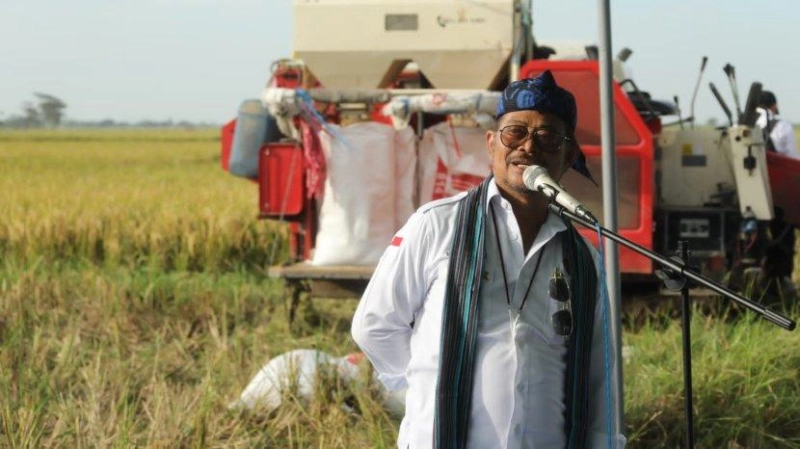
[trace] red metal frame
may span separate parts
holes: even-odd
[[[624,237],[648,249],[653,249],[654,168],[653,135],[624,91],[615,81],[612,86],[614,104],[617,111],[624,116],[640,137],[638,144],[616,144],[616,152],[617,156],[633,156],[639,160],[639,215],[638,226],[631,228],[619,228],[618,233]],[[520,78],[533,77],[546,70],[550,70],[558,82],[559,75],[568,72],[590,72],[598,81],[596,85],[599,91],[599,66],[597,61],[565,61],[531,60],[520,69]],[[626,248],[620,248],[620,268],[623,273],[635,273],[648,274],[654,272],[651,260]],[[601,149],[600,145],[581,142],[581,148],[587,157],[600,157]],[[585,229],[580,232],[596,245],[598,238],[596,233]],[[581,125],[581,111],[586,108],[579,108],[579,128]],[[602,212],[595,211],[599,217]],[[594,177],[600,177],[597,172]]]
[[[306,166],[303,150],[298,143],[291,142],[287,143],[271,143],[263,145],[259,154],[259,218],[283,220],[289,224],[289,238],[290,254],[294,260],[309,260],[314,245],[317,219],[313,212],[317,211],[314,200],[307,195],[306,182]]]
[[[303,210],[305,165],[303,159],[303,152],[299,145],[291,143],[270,143],[261,147],[259,155],[259,208],[260,216],[266,218],[290,218],[300,214]]]
[[[770,184],[774,207],[781,207],[784,211],[784,220],[796,226],[800,227],[800,160],[775,152],[769,151],[766,154]]]
[[[262,175],[259,180],[260,204],[259,209],[263,218],[276,218],[281,215],[290,223],[290,251],[295,259],[309,259],[315,243],[316,225],[316,206],[314,200],[308,197],[304,180],[306,165],[300,148],[293,144],[269,144],[262,149]],[[622,115],[638,137],[638,142],[634,144],[618,143],[616,149],[617,156],[635,158],[639,161],[638,198],[638,222],[636,226],[617,230],[621,235],[647,248],[653,248],[654,165],[653,160],[653,134],[619,85],[614,82],[613,87],[614,104],[618,114]],[[571,72],[585,72],[599,80],[599,69],[597,61],[561,61],[533,60],[524,65],[520,72],[520,78],[530,77],[550,69],[558,81],[560,74]],[[622,247],[620,253],[620,268],[623,273],[652,274],[653,266],[650,260]],[[300,75],[295,69],[282,70],[278,68],[273,84],[280,87],[299,87]],[[222,166],[226,171],[235,124],[235,119],[222,128]],[[600,158],[601,148],[597,143],[581,142],[582,149],[588,158]],[[582,234],[597,245],[597,234],[588,230],[581,230]],[[372,119],[380,122],[389,121],[386,117],[378,116],[376,107],[371,111]],[[291,158],[300,156],[298,161],[289,175]],[[277,196],[288,194],[288,199],[284,201]],[[579,127],[581,127],[581,117],[586,117],[579,114]],[[596,84],[599,91],[599,81]]]
[[[236,119],[233,119],[224,125],[221,129],[221,166],[224,171],[229,171],[229,161],[232,148],[233,138],[236,126]]]

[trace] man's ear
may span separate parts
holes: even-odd
[[[576,140],[572,137],[565,146],[565,163],[563,173],[561,173],[562,176],[571,168],[578,158],[581,150]]]
[[[567,166],[570,167],[574,164],[577,159],[580,152],[580,147],[573,135],[569,141],[567,148],[568,150],[566,155]]]
[[[577,160],[580,153],[580,149],[576,142],[575,144],[570,145],[570,154],[568,157],[568,165],[571,167],[576,161]]]
[[[494,138],[497,131],[489,130],[486,133],[486,148],[490,157],[490,159],[492,159],[494,150],[494,148],[492,144],[492,139]]]

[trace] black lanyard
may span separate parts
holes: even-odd
[[[503,277],[507,304],[511,311],[511,304],[506,272],[504,261],[495,213],[493,204],[490,202],[490,207],[498,249]],[[530,289],[538,271],[547,243],[540,252],[540,253],[533,270],[530,280],[517,313],[521,313],[529,294]]]

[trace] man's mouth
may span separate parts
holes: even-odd
[[[513,166],[521,169],[522,170],[526,169],[528,166],[532,165],[532,163],[528,161],[512,161],[511,164]]]

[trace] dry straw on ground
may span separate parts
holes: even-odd
[[[0,305],[0,447],[193,447],[359,448],[394,447],[398,420],[381,409],[376,392],[346,385],[334,377],[319,381],[316,398],[308,402],[287,394],[285,405],[275,412],[230,412],[227,406],[268,358],[296,348],[317,348],[337,356],[356,350],[347,333],[355,301],[318,300],[305,304],[291,332],[286,319],[286,303],[281,285],[265,277],[265,266],[285,258],[284,228],[256,220],[256,186],[230,176],[219,169],[217,131],[125,131],[0,132]],[[798,336],[745,316],[727,321],[714,315],[697,315],[693,322],[698,447],[800,447],[800,388],[798,384]],[[676,447],[683,438],[679,326],[661,314],[625,331],[624,340],[632,355],[625,362],[628,447]]]

